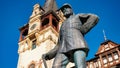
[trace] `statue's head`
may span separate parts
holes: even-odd
[[[72,7],[68,4],[64,4],[60,9],[63,13],[66,18],[67,18],[71,15],[73,15]]]

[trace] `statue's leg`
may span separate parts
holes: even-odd
[[[69,61],[67,57],[63,54],[59,53],[60,54],[57,54],[54,60],[52,68],[66,68],[66,64],[67,65]]]
[[[74,52],[74,57],[75,67],[78,68],[86,68],[86,59],[85,61],[86,57],[86,53],[82,50],[78,50]]]

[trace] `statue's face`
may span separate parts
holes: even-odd
[[[63,12],[65,17],[67,17],[68,18],[71,14],[72,16],[73,12],[71,8],[65,7],[67,8],[64,8]]]

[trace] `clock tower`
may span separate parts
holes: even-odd
[[[25,24],[25,25],[20,28],[19,27],[20,32],[20,36],[18,44],[19,45],[18,52],[19,56],[17,68],[45,68],[43,62],[42,58],[42,54],[46,53],[47,52],[56,46],[56,45],[58,38],[59,29],[62,23],[65,19],[62,12],[61,11],[60,9],[58,12],[57,6],[55,0],[46,0],[44,5],[43,7],[38,4],[36,4],[34,5],[32,13],[29,19],[29,22]],[[53,59],[49,61],[47,61],[47,64],[48,68],[52,68],[52,65]]]

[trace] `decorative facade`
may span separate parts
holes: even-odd
[[[87,61],[87,68],[120,68],[120,45],[111,41],[112,40],[108,40],[102,43],[101,44],[99,48],[97,54],[96,52],[95,57]]]
[[[20,30],[20,36],[18,44],[19,45],[18,52],[19,56],[17,68],[45,68],[43,62],[42,58],[42,54],[43,54],[47,52],[56,46],[57,40],[58,42],[58,37],[59,29],[62,23],[65,19],[65,17],[64,17],[62,12],[60,11],[62,10],[58,10],[57,7],[55,0],[46,0],[46,1],[43,7],[42,7],[38,4],[36,4],[34,5],[32,13],[29,19],[29,21],[26,25],[22,26],[19,30]],[[47,62],[48,68],[52,68],[53,59],[48,61]],[[70,66],[69,64],[67,68],[70,68],[71,64]]]

